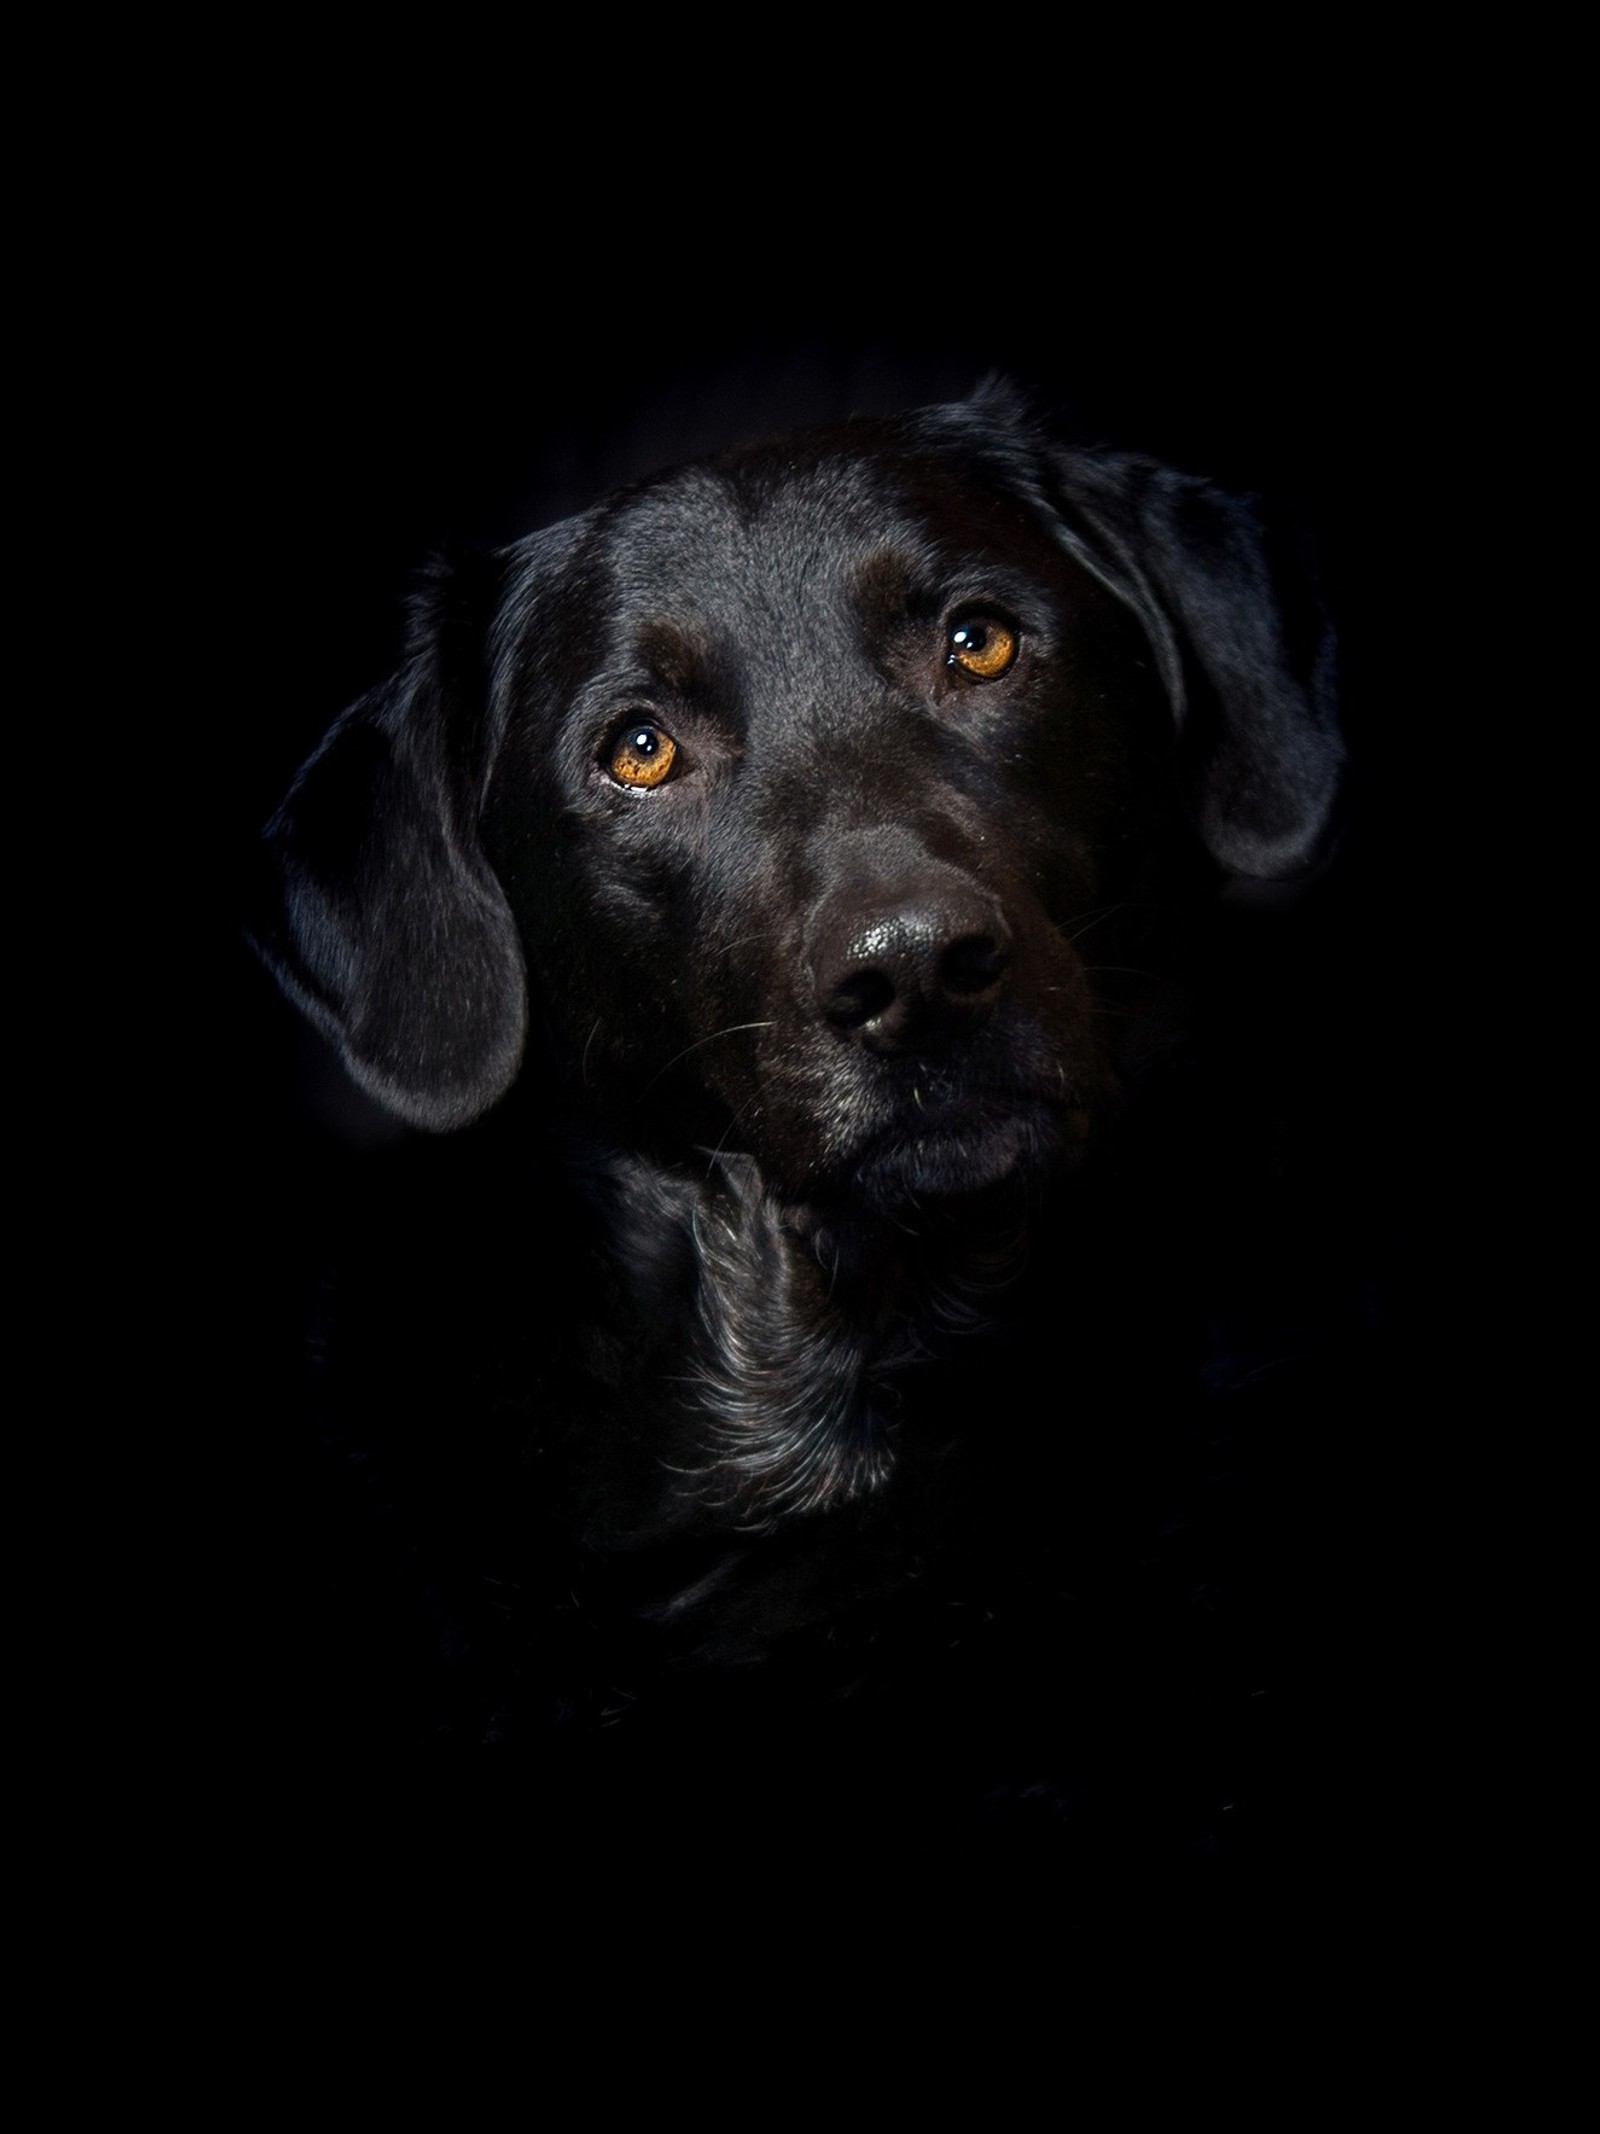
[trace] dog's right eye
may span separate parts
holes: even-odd
[[[664,728],[650,721],[638,720],[632,722],[616,736],[610,746],[608,768],[613,780],[630,788],[652,788],[664,782],[672,772],[677,753],[677,743]]]

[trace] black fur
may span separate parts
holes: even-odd
[[[394,1156],[382,1276],[357,1273],[333,1326],[343,1430],[371,1439],[451,1676],[440,1723],[457,1739],[535,1741],[546,1774],[586,1734],[669,1740],[646,1791],[712,1740],[788,1744],[852,1770],[863,1743],[917,1771],[941,1801],[990,1815],[1029,1805],[1079,1845],[1098,1797],[1181,1851],[1212,1851],[1272,1642],[1236,1595],[1271,1590],[1275,1543],[1214,1490],[1207,1467],[1277,1472],[1216,1444],[1248,1435],[1252,1374],[1332,1397],[1293,1289],[1302,1225],[1263,1100],[1274,1056],[1238,1065],[1273,1013],[1218,957],[1228,908],[1318,875],[1342,780],[1331,635],[1299,555],[1270,538],[1253,506],[1153,463],[1065,446],[1005,387],[967,403],[752,447],[645,482],[495,556],[439,567],[418,596],[401,674],[349,710],[302,772],[268,831],[278,896],[255,932],[262,956],[371,1099],[427,1135],[472,1126],[447,1180],[426,1140]],[[1266,1324],[1265,1356],[1208,1317],[1224,1262]],[[643,727],[677,747],[671,776],[648,787],[618,777],[619,741]],[[1197,1604],[1220,1533],[1234,1585]],[[989,632],[974,672],[960,665],[962,624]],[[425,1208],[435,1239],[394,1239]]]

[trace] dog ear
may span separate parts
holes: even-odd
[[[476,1119],[510,1086],[520,1065],[528,1016],[523,960],[513,915],[479,842],[478,816],[494,753],[485,646],[498,566],[485,561],[457,571],[439,565],[413,604],[404,664],[396,677],[349,708],[303,768],[265,834],[275,877],[268,922],[255,931],[255,946],[291,998],[334,1044],[355,1082],[384,1107],[411,1125],[442,1132]]]
[[[1068,546],[1140,615],[1152,644],[1177,721],[1201,836],[1215,858],[1237,876],[1282,880],[1308,871],[1325,851],[1344,759],[1336,711],[1335,643],[1304,551],[1273,540],[1253,504],[1148,460],[1108,453],[1059,449],[1051,454],[1056,506]]]

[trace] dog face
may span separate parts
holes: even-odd
[[[811,455],[763,452],[669,478],[600,516],[554,572],[535,553],[512,585],[517,644],[504,685],[506,734],[486,809],[486,838],[558,1046],[618,1121],[644,1107],[627,1136],[736,1143],[790,1199],[875,1202],[963,1192],[1075,1146],[1104,1094],[1110,1066],[1084,950],[1073,939],[1115,905],[1145,901],[1177,826],[1167,708],[1127,610],[1041,525],[963,464],[874,440]],[[537,685],[535,658],[576,617],[554,693]]]
[[[1114,1095],[1137,969],[1151,961],[1152,921],[1208,874],[1277,878],[1312,864],[1326,830],[1339,769],[1326,632],[1280,576],[1250,511],[1199,484],[1139,462],[1063,451],[1006,394],[746,451],[650,481],[480,567],[439,576],[419,605],[407,669],[345,716],[272,825],[286,895],[262,949],[366,1089],[416,1124],[465,1124],[509,1088],[530,1048],[566,1107],[620,1145],[670,1157],[708,1149],[745,1152],[783,1199],[884,1209],[967,1193],[1071,1160]]]

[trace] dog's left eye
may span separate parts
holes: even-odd
[[[649,721],[635,721],[624,729],[612,743],[608,766],[611,776],[619,783],[632,788],[652,788],[664,782],[672,771],[677,754],[677,744],[665,729]]]
[[[1017,629],[997,613],[988,612],[980,614],[970,614],[952,621],[948,629],[946,663],[977,680],[992,680],[1006,672],[1016,659],[1019,641]]]

